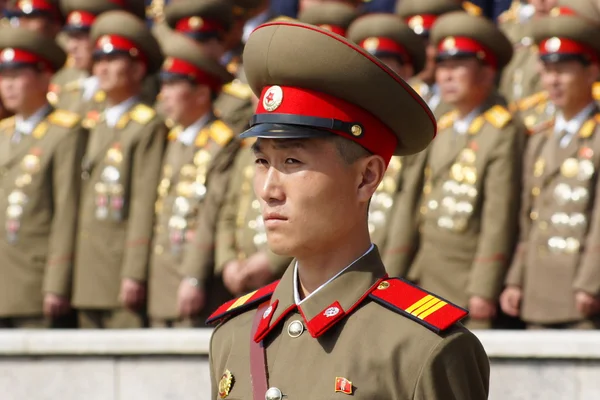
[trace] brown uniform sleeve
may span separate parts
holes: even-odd
[[[215,265],[215,244],[218,219],[223,207],[231,176],[233,162],[239,149],[239,141],[231,140],[214,160],[213,170],[210,174],[208,185],[208,192],[205,200],[206,202],[198,218],[198,223],[195,232],[194,241],[187,245],[182,267],[183,274],[188,277],[194,277],[203,285],[213,276]]]
[[[452,334],[439,343],[431,352],[420,372],[412,400],[487,400],[489,391],[490,366],[488,358],[481,344],[471,332],[464,330]]]
[[[416,253],[419,243],[419,211],[424,182],[424,172],[427,156],[425,151],[416,155],[402,158],[401,187],[394,199],[394,207],[388,223],[386,244],[382,252],[384,264],[389,275],[395,277],[405,277]]]
[[[43,291],[66,297],[70,295],[73,265],[75,241],[75,234],[77,227],[78,203],[80,187],[81,161],[86,146],[87,132],[76,126],[72,131],[68,133],[56,148],[52,162],[52,189],[54,212],[52,219],[49,241],[48,259],[44,278]]]
[[[499,296],[503,286],[505,277],[512,253],[517,232],[520,195],[520,186],[522,171],[523,140],[524,136],[522,125],[512,123],[498,133],[499,137],[486,170],[485,180],[483,184],[483,203],[480,234],[477,249],[470,274],[467,292],[471,295],[479,296],[491,300],[496,300]]]
[[[590,227],[588,234],[585,241],[585,246],[580,259],[580,264],[576,274],[573,286],[574,290],[580,290],[592,295],[600,295],[600,196],[600,184],[596,183],[596,187],[595,200],[593,210],[591,214]]]
[[[122,272],[122,277],[146,282],[150,252],[150,245],[154,221],[154,209],[157,193],[157,188],[160,176],[163,153],[166,145],[167,129],[163,122],[156,118],[144,128],[148,130],[135,148],[132,162],[130,203],[126,242]]]

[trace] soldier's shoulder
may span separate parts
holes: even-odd
[[[261,304],[269,300],[272,296],[279,282],[278,280],[268,285],[225,303],[215,310],[206,321],[207,324],[223,323],[243,314],[250,310],[256,309]]]
[[[253,93],[249,85],[238,79],[236,79],[231,82],[226,84],[222,87],[222,93],[229,95],[242,100],[250,100]]]
[[[545,103],[548,99],[548,95],[546,91],[541,91],[524,98],[520,100],[516,103],[516,109],[522,112],[527,111],[541,104],[541,103]]]
[[[399,322],[406,325],[409,319],[414,326],[422,326],[437,334],[443,334],[460,328],[459,322],[468,315],[468,311],[412,283],[400,278],[391,278],[381,282],[376,289],[369,294],[370,299],[385,308],[394,312],[403,318]]]
[[[484,114],[485,120],[495,128],[501,129],[510,123],[513,119],[512,114],[504,105],[497,104],[488,109]]]
[[[442,115],[439,119],[437,123],[438,129],[441,131],[447,129],[452,126],[458,116],[458,111],[454,110],[452,110]]]
[[[15,118],[16,117],[12,116],[0,120],[0,131],[4,131],[11,130],[15,127]]]
[[[133,107],[129,112],[129,117],[130,115],[131,120],[139,124],[144,125],[148,123],[154,119],[157,115],[156,111],[151,107],[143,103],[139,103]]]
[[[79,123],[81,119],[80,115],[74,112],[60,109],[56,109],[48,115],[47,119],[50,124],[56,126],[69,129],[73,128]]]
[[[210,123],[208,127],[210,134],[210,138],[220,146],[222,147],[226,145],[233,139],[235,135],[233,130],[230,126],[220,119],[216,119]]]

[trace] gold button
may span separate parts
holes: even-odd
[[[156,245],[154,249],[155,253],[159,255],[161,255],[162,254],[164,250],[163,246],[159,245]]]
[[[538,187],[534,187],[531,192],[533,196],[538,196],[540,193],[540,188]]]
[[[530,214],[531,221],[532,220],[537,220],[539,215],[538,212],[534,211],[533,210]]]
[[[390,284],[388,283],[390,282],[384,281],[380,283],[377,288],[379,290],[384,290],[388,288],[389,288]]]

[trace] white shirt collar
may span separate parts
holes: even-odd
[[[46,104],[40,108],[30,116],[26,119],[23,119],[22,116],[18,115],[15,116],[15,130],[23,134],[31,134],[37,125],[45,118],[47,114],[50,109],[50,105]]]
[[[254,29],[268,20],[270,15],[269,10],[265,10],[265,11],[252,18],[245,23],[243,30],[242,40],[244,44]]]
[[[122,102],[121,103],[105,109],[104,114],[107,125],[112,128],[116,125],[121,117],[138,101],[136,96],[134,96]]]
[[[94,77],[93,75],[86,78],[83,78],[82,82],[82,86],[83,90],[82,96],[84,100],[90,100],[94,94],[98,91],[99,85],[99,80],[95,75]]]
[[[460,134],[465,134],[468,130],[472,122],[476,116],[480,114],[480,107],[477,107],[462,119],[458,119],[454,122],[453,126],[455,131]]]
[[[186,145],[189,146],[193,144],[199,132],[207,123],[210,117],[210,113],[207,113],[186,128],[177,136],[177,140]]]
[[[300,298],[298,276],[298,262],[296,261],[294,268],[293,284],[294,286],[294,297],[296,305],[300,305],[309,298],[322,289],[331,282],[337,278],[357,262],[364,257],[374,249],[374,243],[369,248],[365,253],[339,272],[333,277],[319,287],[303,299]]]
[[[554,132],[557,136],[566,130],[566,136],[571,136],[577,134],[579,130],[583,124],[588,118],[591,114],[596,104],[592,102],[579,112],[576,116],[571,119],[567,121],[564,117],[562,111],[557,113],[556,119],[554,127]]]
[[[433,112],[441,102],[441,96],[438,85],[434,84],[429,87],[429,89],[432,94],[427,102],[428,106]]]

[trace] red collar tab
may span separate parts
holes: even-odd
[[[125,52],[129,54],[132,58],[137,59],[145,63],[147,63],[146,56],[133,41],[125,37],[117,35],[104,35],[97,39],[95,46],[96,50],[107,55],[115,51]]]
[[[370,37],[360,42],[359,45],[371,54],[376,55],[379,53],[385,53],[397,55],[401,58],[402,62],[407,64],[411,64],[411,59],[410,55],[406,49],[399,43],[391,39],[383,37]]]
[[[274,118],[279,115],[283,118],[293,115],[304,117],[315,117],[330,120],[337,120],[353,128],[349,132],[330,129],[332,132],[351,140],[359,144],[373,153],[382,156],[388,163],[397,145],[398,140],[392,130],[369,112],[351,103],[324,93],[296,87],[284,86],[271,86],[263,88],[255,113],[257,115],[268,114]]]
[[[429,14],[423,14],[421,15],[414,15],[409,17],[405,19],[406,22],[409,26],[416,34],[421,35],[425,33],[429,32],[439,15]]]
[[[184,76],[191,79],[198,84],[208,85],[212,91],[216,93],[221,91],[222,84],[220,80],[214,76],[206,72],[195,65],[179,58],[167,57],[163,65],[163,71],[172,74]]]
[[[306,323],[307,324],[307,328],[313,338],[316,338],[320,336],[339,321],[344,318],[347,314],[342,307],[340,303],[336,301],[324,309],[317,315]],[[305,320],[304,314],[302,313]]]
[[[49,61],[43,58],[39,55],[25,50],[13,48],[4,48],[0,53],[0,66],[5,65],[17,64],[18,65],[31,65],[40,67],[40,69],[47,71],[54,71],[54,69]]]
[[[553,37],[541,41],[539,47],[539,54],[542,56],[552,54],[566,54],[583,55],[593,62],[598,62],[598,52],[591,47],[581,42],[565,38]]]
[[[558,7],[555,7],[550,10],[549,14],[551,17],[564,16],[570,16],[577,15],[577,13],[572,9],[568,7],[562,6]]]
[[[375,290],[369,295],[373,300],[387,308],[397,312],[423,325],[434,332],[439,333],[447,329],[464,318],[468,315],[468,311],[441,298],[411,283],[399,278],[393,278],[381,282]]]
[[[192,16],[190,17],[182,18],[176,23],[175,30],[179,32],[186,33],[202,33],[217,32],[221,33],[226,31],[222,24],[215,20],[205,19],[198,16]]]
[[[493,52],[474,39],[466,37],[459,37],[449,36],[438,43],[438,49],[439,53],[451,56],[454,54],[463,53],[470,53],[474,55],[483,62],[497,69],[497,58]]]
[[[96,15],[92,13],[84,11],[74,11],[69,13],[67,17],[65,27],[82,28],[89,29],[93,23],[96,18]]]
[[[270,299],[279,281],[276,281],[262,288],[230,301],[221,306],[206,320],[206,324],[212,324],[216,322],[220,322],[231,317],[238,315],[257,306]]]
[[[332,32],[342,36],[345,36],[346,32],[346,29],[342,27],[337,25],[325,24],[319,24],[321,25],[317,25],[322,29],[324,29]]]

